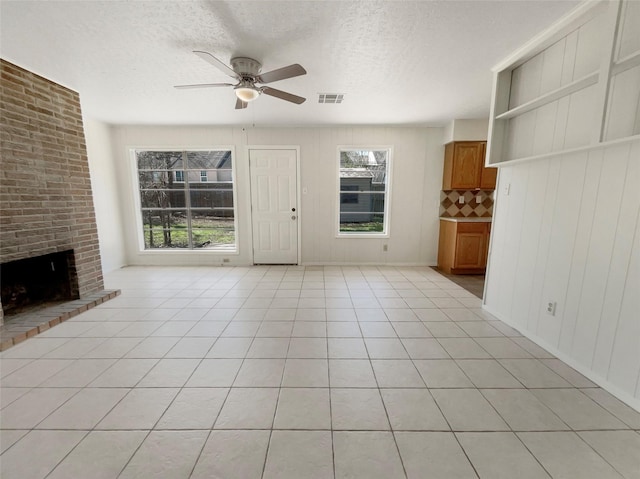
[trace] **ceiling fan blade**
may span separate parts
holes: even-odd
[[[219,87],[234,86],[233,84],[227,83],[213,83],[211,84],[198,84],[182,85],[178,85],[174,86],[174,88],[179,89],[189,89],[202,88]]]
[[[236,109],[243,109],[247,108],[248,104],[247,102],[244,102],[238,98],[236,102],[235,110]]]
[[[293,103],[300,104],[306,101],[306,99],[302,97],[286,92],[276,89],[269,87],[264,87],[261,89],[264,94],[285,100]]]
[[[234,78],[240,78],[236,72],[228,66],[208,52],[200,51],[194,51],[199,57],[211,64],[220,70],[224,73]]]
[[[301,65],[297,64],[293,64],[288,66],[268,72],[260,74],[256,79],[257,82],[262,83],[269,83],[302,75],[305,75],[307,72]]]

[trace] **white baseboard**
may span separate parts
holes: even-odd
[[[436,266],[427,263],[411,262],[388,263],[372,262],[302,262],[300,266],[374,266],[383,267],[387,266],[392,267],[427,267]]]
[[[524,330],[518,325],[514,323],[508,318],[494,311],[485,304],[482,308],[506,324],[520,332],[521,334],[561,360],[574,369],[604,389],[635,410],[640,412],[640,399],[635,397],[628,392],[623,390],[603,377],[581,364],[574,358],[559,350],[540,337],[526,330]]]

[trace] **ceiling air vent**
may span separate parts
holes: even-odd
[[[337,104],[342,103],[344,96],[344,94],[331,93],[320,93],[318,99],[318,103]]]

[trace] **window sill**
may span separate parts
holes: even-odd
[[[215,249],[211,248],[193,249],[167,248],[145,249],[140,249],[138,252],[146,255],[151,254],[155,254],[159,253],[164,255],[173,254],[182,255],[191,253],[192,254],[196,253],[199,254],[224,255],[240,255],[238,248],[237,247],[232,249]]]
[[[346,233],[339,233],[334,236],[338,239],[382,239],[389,238],[389,234],[387,233],[372,234],[362,233],[344,234]]]

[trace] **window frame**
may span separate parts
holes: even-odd
[[[218,145],[206,148],[199,147],[193,148],[181,146],[175,147],[127,147],[131,161],[131,173],[133,177],[132,187],[133,191],[133,202],[135,209],[136,237],[138,245],[138,253],[146,255],[159,253],[163,255],[207,254],[230,256],[236,256],[240,254],[238,231],[238,199],[236,165],[237,157],[233,146]],[[182,152],[183,154],[191,152],[226,151],[231,151],[231,181],[220,182],[232,184],[234,243],[221,248],[198,248],[194,247],[180,248],[158,248],[146,249],[142,211],[142,204],[140,194],[141,190],[137,157],[137,153],[142,151],[161,152]],[[201,168],[187,169],[184,164],[182,169],[177,171],[182,171],[184,175],[184,182],[175,182],[188,184],[188,171],[197,171]],[[184,191],[187,197],[189,192],[188,188]],[[201,183],[197,180],[196,185]]]
[[[337,149],[336,176],[335,176],[337,184],[336,188],[337,196],[336,194],[335,231],[335,237],[340,239],[351,238],[362,238],[374,239],[389,238],[390,234],[390,214],[393,161],[393,146],[389,145],[339,145]],[[387,151],[386,177],[384,195],[383,228],[382,232],[344,232],[340,230],[341,203],[341,186],[340,181],[341,153],[345,151]]]

